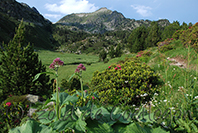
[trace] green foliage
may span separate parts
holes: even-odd
[[[159,51],[163,53],[169,50],[175,49],[174,48],[174,46],[172,45],[165,45],[161,47],[160,47]]]
[[[118,44],[115,51],[115,57],[121,57],[122,53],[122,49],[120,44]]]
[[[111,59],[115,57],[115,51],[113,46],[111,46],[109,52],[108,50],[108,55],[109,55]]]
[[[77,77],[72,77],[70,81],[66,80],[67,79],[62,79],[61,82],[61,88],[64,88],[62,89],[70,91],[75,90],[80,90],[81,86],[80,83],[80,79]]]
[[[151,25],[148,29],[148,35],[146,39],[146,47],[150,47],[157,46],[157,42],[160,41],[161,37],[160,39],[160,30],[159,26],[157,22],[153,21],[151,24]]]
[[[21,123],[21,121],[27,114],[27,112],[29,108],[29,102],[27,100],[26,95],[22,96],[13,96],[9,95],[11,96],[3,102],[2,102],[0,106],[1,114],[2,116],[0,118],[0,128],[1,132],[8,132],[8,130],[17,126]]]
[[[155,86],[160,84],[160,81],[158,75],[153,71],[145,64],[141,64],[138,60],[133,60],[135,61],[126,61],[124,64],[112,65],[108,68],[102,72],[96,71],[93,76],[91,83],[94,86],[96,86],[96,91],[98,91],[99,98],[101,103],[109,104],[113,105],[120,104],[123,106],[135,104],[135,105],[139,105],[144,102],[148,101],[157,90]]]
[[[180,30],[181,26],[180,28],[180,25],[178,21],[174,21],[174,22],[165,28],[161,36],[163,37],[161,37],[163,41],[164,40],[168,38],[171,38],[172,36],[175,32],[175,31]]]
[[[106,51],[104,49],[100,52],[99,57],[100,62],[101,60],[104,61],[106,59],[107,55]]]
[[[142,27],[139,27],[133,30],[131,34],[128,39],[128,47],[130,52],[135,52],[135,53],[142,50],[146,49],[145,42],[145,38],[147,38],[147,30],[145,26],[140,26]]]
[[[34,51],[33,46],[30,46],[30,44],[26,45],[25,42],[24,36],[25,32],[23,23],[21,23],[16,31],[16,33],[12,41],[10,41],[8,45],[3,44],[3,49],[1,49],[1,58],[2,64],[0,67],[0,77],[1,81],[0,86],[0,90],[2,90],[1,98],[4,99],[10,94],[14,95],[33,94],[41,96],[50,94],[51,92],[49,89],[48,80],[49,82],[49,77],[45,75],[41,76],[38,81],[34,82],[32,82],[33,78],[33,76],[40,72],[44,72],[46,68],[43,66],[41,61],[39,61],[38,56]]]

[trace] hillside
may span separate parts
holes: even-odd
[[[85,31],[92,33],[104,33],[107,31],[113,31],[126,30],[130,31],[140,26],[144,25],[147,27],[149,26],[152,21],[148,20],[138,20],[125,18],[123,14],[116,11],[112,11],[104,7],[96,11],[91,13],[75,13],[66,16],[59,20],[56,24],[60,24],[70,26],[74,26]],[[164,27],[170,24],[169,20],[164,19],[157,21],[160,26]]]
[[[0,45],[2,42],[7,43],[12,39],[15,32],[15,28],[18,26],[22,19],[23,19],[24,23],[26,26],[26,34],[25,38],[27,43],[30,42],[36,47],[39,48],[49,49],[53,49],[55,45],[55,41],[52,36],[52,23],[48,20],[43,17],[37,10],[35,7],[30,8],[27,4],[23,3],[18,3],[17,1],[13,0],[1,0],[0,5],[0,19],[1,17],[0,24]]]

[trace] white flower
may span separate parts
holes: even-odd
[[[147,96],[149,94],[146,93],[142,96]]]
[[[158,93],[154,93],[155,96],[158,96]]]
[[[198,99],[198,96],[195,96],[194,99]]]
[[[175,68],[172,69],[175,70]]]
[[[176,108],[172,107],[170,109],[172,110]]]
[[[196,77],[193,78],[196,80]]]
[[[167,102],[166,98],[164,101],[165,102]]]
[[[160,66],[160,64],[158,64],[158,69]]]
[[[134,107],[137,105],[133,104],[133,108]]]
[[[125,81],[125,83],[128,83],[128,81]]]
[[[135,108],[135,110],[139,110],[139,108]]]

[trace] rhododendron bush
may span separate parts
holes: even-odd
[[[95,72],[91,82],[92,86],[98,86],[94,89],[98,91],[98,94],[101,102],[104,103],[113,104],[111,105],[121,104],[124,106],[128,104],[129,105],[134,105],[132,104],[138,105],[145,102],[149,100],[156,91],[157,85],[159,85],[161,82],[158,75],[153,70],[152,71],[148,65],[139,63],[138,61],[126,61],[125,63],[121,64],[115,64],[108,67],[107,69],[102,72],[97,71]]]

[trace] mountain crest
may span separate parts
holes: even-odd
[[[142,25],[145,25],[146,27],[150,25],[151,21],[147,20],[139,20],[129,19],[125,18],[123,14],[116,11],[112,11],[106,8],[107,7],[103,7],[91,13],[75,13],[68,15],[67,15],[58,21],[56,24],[68,25],[69,26],[75,27],[78,29],[80,29],[90,33],[105,33],[106,31],[121,30],[132,30]],[[162,26],[165,26],[169,24],[169,22],[168,20],[164,20],[164,25]]]

